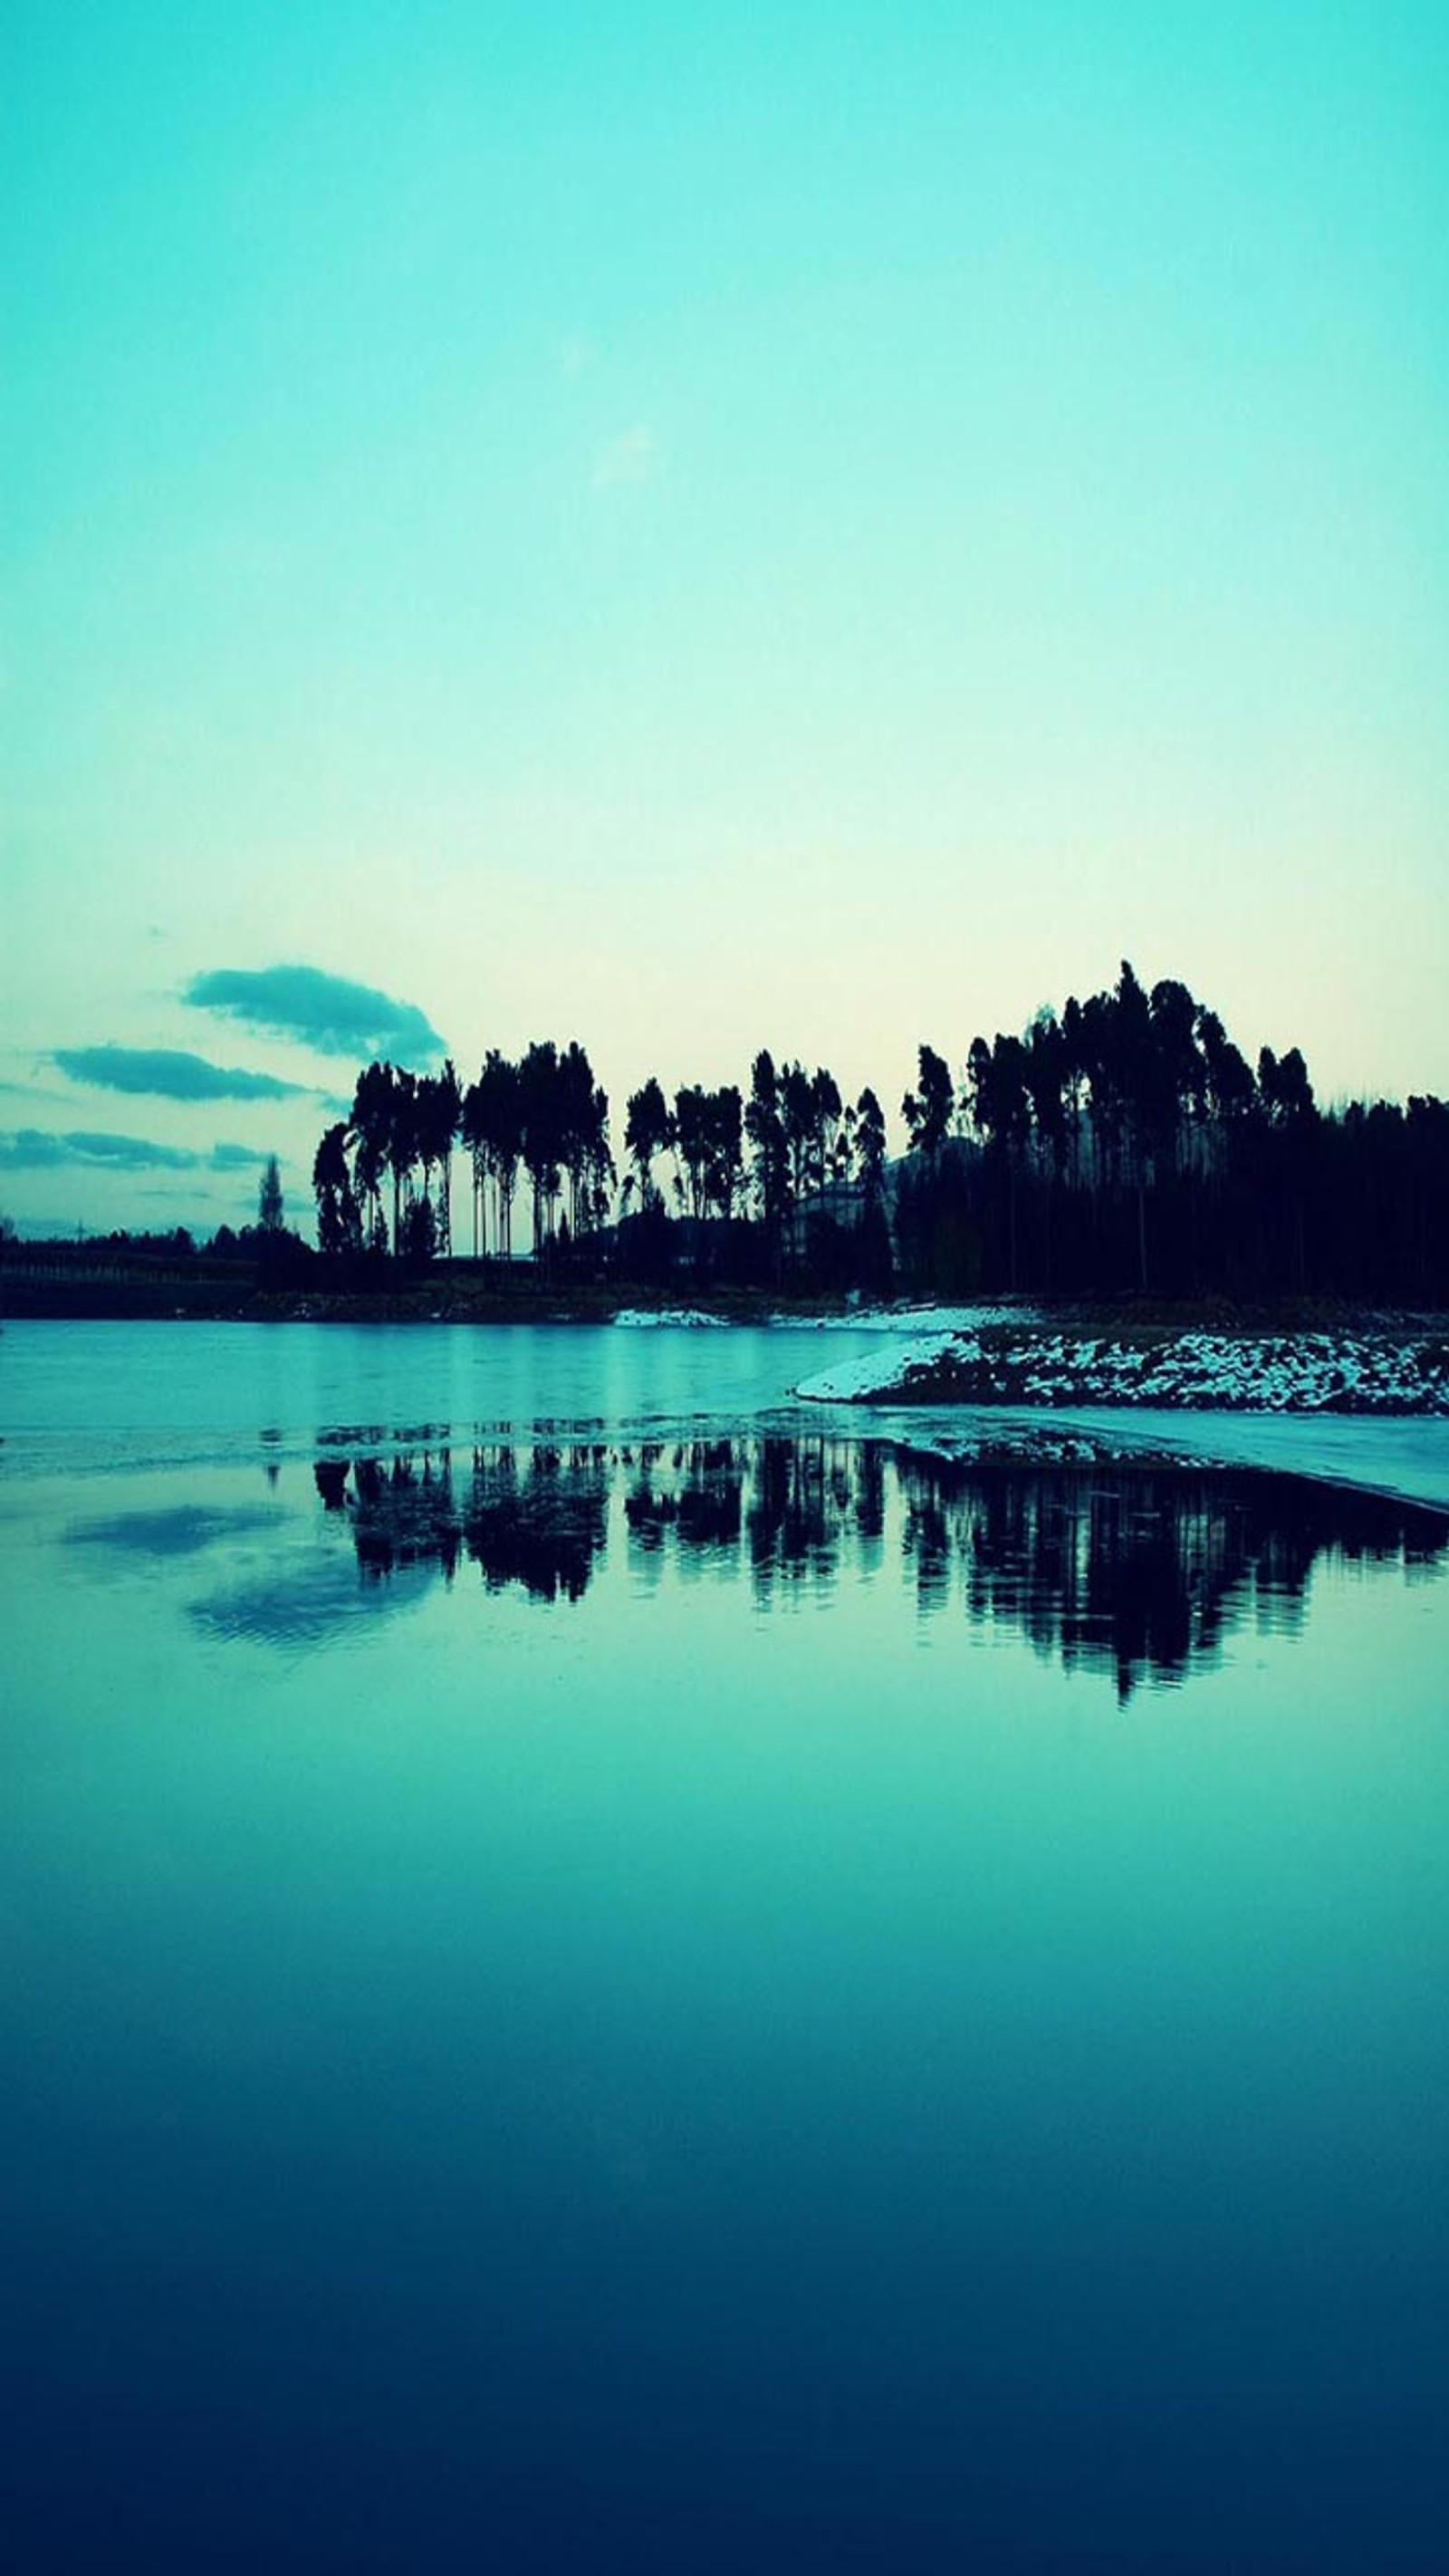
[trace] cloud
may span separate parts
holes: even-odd
[[[210,1167],[214,1172],[227,1173],[265,1165],[270,1159],[270,1153],[231,1142],[219,1141],[213,1145],[210,1157]]]
[[[195,976],[182,997],[194,1006],[220,1012],[254,1027],[301,1041],[320,1052],[348,1056],[388,1056],[416,1067],[443,1059],[446,1046],[420,1009],[376,990],[303,964],[282,964],[263,970],[213,970]]]
[[[43,1170],[77,1165],[94,1169],[138,1170],[142,1169],[195,1170],[203,1160],[196,1152],[130,1136],[86,1131],[55,1133],[23,1129],[0,1133],[0,1170]]]
[[[74,1106],[73,1095],[62,1088],[31,1082],[15,1082],[8,1080],[0,1080],[0,1094],[24,1099],[30,1101],[43,1101]]]
[[[273,1100],[306,1095],[304,1087],[268,1074],[218,1066],[189,1051],[103,1045],[53,1050],[51,1060],[74,1082],[135,1094],[149,1094],[187,1101],[222,1099]]]
[[[588,373],[596,362],[598,355],[597,346],[585,335],[576,334],[568,336],[561,344],[559,356],[561,372],[566,382],[575,382]]]
[[[594,490],[641,486],[652,479],[661,460],[654,432],[646,424],[637,424],[613,438],[596,456],[592,476]]]

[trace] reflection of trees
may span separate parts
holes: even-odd
[[[1123,1700],[1145,1672],[1160,1680],[1179,1678],[1192,1663],[1216,1661],[1228,1632],[1250,1615],[1281,1625],[1300,1614],[1308,1579],[1319,1557],[1414,1560],[1438,1553],[1449,1539],[1449,1524],[1377,1496],[1275,1475],[1137,1465],[1034,1468],[1000,1461],[956,1465],[905,1458],[898,1471],[906,1507],[905,1547],[924,1607],[943,1602],[957,1577],[971,1619],[1017,1627],[1042,1654],[1113,1670]]]
[[[537,1601],[579,1600],[607,1551],[611,1498],[620,1492],[629,1561],[651,1583],[667,1572],[748,1578],[758,1601],[829,1589],[840,1577],[881,1579],[893,1560],[929,1615],[958,1600],[972,1623],[1018,1630],[1042,1655],[1111,1672],[1124,1700],[1143,1675],[1169,1680],[1218,1657],[1228,1634],[1247,1619],[1294,1619],[1320,1558],[1431,1561],[1449,1547],[1449,1520],[1374,1496],[1262,1473],[1128,1463],[1060,1465],[1021,1455],[951,1462],[815,1434],[684,1440],[620,1450],[596,1443],[491,1446],[386,1458],[321,1456],[313,1472],[324,1509],[347,1523],[365,1582],[381,1583],[398,1567],[433,1563],[450,1583],[463,1557],[477,1565],[490,1591],[516,1584]]]
[[[653,1443],[626,1461],[636,1472],[625,1500],[625,1516],[632,1546],[644,1557],[657,1556],[671,1540],[681,1565],[692,1566],[736,1552],[741,1530],[744,1444],[723,1438],[664,1445]]]
[[[537,1600],[580,1600],[606,1544],[610,1473],[607,1450],[591,1445],[537,1447],[523,1454],[511,1447],[474,1451],[471,1488],[462,1531],[468,1556],[479,1567],[490,1592],[516,1582]]]
[[[605,1543],[608,1500],[606,1452],[590,1446],[516,1448],[502,1445],[473,1450],[467,1477],[459,1477],[453,1454],[317,1461],[313,1471],[324,1509],[346,1515],[363,1578],[381,1582],[398,1567],[433,1562],[450,1583],[463,1556],[478,1567],[490,1592],[518,1583],[537,1600],[580,1599]]]
[[[766,1598],[777,1583],[812,1578],[823,1583],[833,1577],[855,1531],[855,1499],[861,1452],[851,1446],[820,1435],[791,1440],[765,1439],[757,1443],[747,1524],[752,1574],[757,1592]]]

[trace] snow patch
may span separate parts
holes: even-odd
[[[949,1331],[910,1340],[903,1347],[888,1353],[869,1352],[802,1380],[794,1391],[799,1397],[822,1401],[861,1402],[886,1399],[906,1388],[915,1374],[933,1372],[944,1358],[980,1357],[980,1346],[973,1337],[955,1337]]]
[[[727,1318],[696,1309],[675,1308],[662,1310],[623,1309],[617,1312],[613,1319],[615,1326],[633,1329],[678,1328],[707,1328],[730,1329]]]
[[[1031,1325],[1038,1317],[1030,1305],[978,1304],[951,1306],[927,1304],[853,1309],[842,1313],[808,1316],[774,1313],[768,1321],[777,1328],[912,1336],[964,1333],[990,1326],[1019,1327]]]
[[[973,1329],[936,1329],[881,1357],[866,1355],[803,1380],[795,1392],[814,1401],[877,1402],[909,1392],[946,1402],[1063,1405],[1115,1404],[1191,1409],[1433,1415],[1449,1415],[1449,1368],[1442,1345],[1359,1335],[1230,1336],[1190,1331],[1146,1342],[1092,1341],[1039,1330],[1020,1336],[998,1331],[983,1344],[984,1317],[978,1312]]]

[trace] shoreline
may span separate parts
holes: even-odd
[[[1114,1334],[1136,1341],[1196,1331],[1232,1338],[1331,1333],[1449,1339],[1449,1300],[1435,1307],[1411,1307],[1305,1294],[1286,1299],[1237,1301],[1218,1295],[1167,1299],[1130,1292],[1093,1298],[1001,1295],[945,1301],[905,1297],[867,1303],[840,1292],[725,1285],[684,1276],[664,1288],[601,1280],[547,1280],[521,1264],[517,1276],[482,1280],[468,1272],[436,1272],[388,1286],[348,1289],[292,1283],[268,1287],[249,1276],[233,1281],[172,1271],[160,1278],[90,1274],[86,1270],[31,1272],[22,1261],[0,1266],[0,1320],[183,1321],[270,1323],[615,1323],[815,1327],[929,1335],[1006,1327],[1098,1337]]]
[[[467,1277],[436,1277],[377,1292],[323,1292],[253,1286],[219,1297],[215,1281],[163,1282],[39,1278],[17,1299],[25,1275],[18,1266],[7,1271],[1,1317],[16,1322],[481,1327],[817,1331],[826,1346],[847,1334],[857,1348],[799,1378],[788,1392],[813,1405],[902,1410],[1024,1410],[1048,1420],[1074,1410],[1449,1418],[1449,1314],[1369,1309],[1310,1299],[1234,1310],[1222,1301],[985,1301],[970,1305],[851,1305],[844,1296],[791,1298],[755,1288],[623,1292],[601,1281],[550,1285],[530,1276],[502,1284]]]
[[[832,1405],[1025,1410],[1048,1417],[1074,1411],[1278,1414],[1449,1418],[1449,1334],[1438,1321],[1360,1317],[1331,1329],[1322,1323],[1227,1331],[1191,1324],[1110,1331],[1003,1323],[952,1325],[906,1340],[891,1351],[854,1358],[801,1379],[794,1392],[804,1400]]]

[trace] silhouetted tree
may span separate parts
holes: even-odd
[[[707,1129],[709,1142],[707,1197],[722,1219],[730,1220],[737,1211],[744,1189],[743,1128],[743,1107],[740,1089],[733,1084],[719,1087],[708,1095]]]
[[[954,1089],[948,1064],[926,1043],[918,1046],[918,1088],[904,1095],[901,1106],[911,1149],[930,1163],[935,1160],[949,1133],[954,1109]]]
[[[697,1222],[703,1215],[706,1201],[710,1152],[708,1096],[703,1087],[697,1084],[682,1087],[676,1092],[671,1121],[674,1148],[679,1166],[678,1189],[688,1215]]]
[[[776,1271],[781,1260],[783,1223],[789,1205],[789,1151],[781,1109],[779,1081],[770,1051],[760,1050],[752,1066],[750,1095],[744,1111],[745,1133],[752,1151],[752,1174],[758,1207],[766,1230]]]
[[[476,1111],[485,1167],[494,1183],[497,1249],[506,1259],[512,1255],[512,1210],[524,1145],[524,1107],[521,1068],[494,1049],[489,1049],[478,1082]]]
[[[366,1232],[370,1244],[386,1246],[386,1233],[382,1214],[381,1183],[388,1159],[391,1112],[391,1068],[376,1060],[362,1069],[357,1079],[349,1127],[355,1145],[354,1166],[356,1190],[366,1213]]]
[[[279,1235],[284,1229],[284,1198],[278,1158],[273,1154],[268,1157],[260,1179],[258,1199],[258,1226],[264,1234]]]
[[[869,1206],[878,1200],[882,1194],[887,1140],[883,1113],[875,1091],[867,1085],[862,1091],[856,1104],[854,1131],[855,1174]]]
[[[449,1057],[431,1086],[425,1123],[433,1163],[440,1169],[441,1181],[436,1215],[438,1247],[444,1257],[452,1255],[451,1211],[451,1160],[453,1147],[461,1132],[463,1101],[457,1072]]]
[[[405,1190],[411,1196],[412,1174],[419,1161],[420,1141],[418,1120],[417,1077],[410,1071],[385,1064],[383,1068],[389,1085],[386,1160],[393,1187],[393,1244],[396,1252],[402,1247],[402,1198]]]
[[[652,1176],[655,1155],[672,1148],[674,1141],[674,1123],[657,1077],[651,1075],[626,1103],[625,1148],[633,1164],[639,1211],[645,1213],[658,1193]]]
[[[318,1248],[326,1255],[343,1256],[361,1249],[362,1232],[361,1217],[347,1161],[347,1123],[341,1120],[325,1131],[314,1158],[313,1184],[317,1205]]]
[[[556,1230],[556,1211],[566,1147],[565,1104],[557,1049],[552,1041],[532,1042],[519,1066],[519,1103],[521,1116],[522,1160],[530,1180],[533,1202],[533,1247],[536,1258],[545,1251]]]

